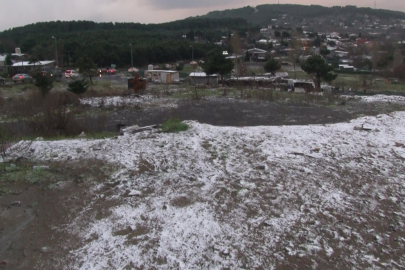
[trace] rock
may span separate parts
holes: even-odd
[[[122,181],[115,181],[117,182],[112,182],[104,184],[108,187],[111,188],[118,186],[121,182]]]
[[[372,128],[370,127],[365,126],[367,127],[365,127],[363,123],[361,126],[356,126],[355,125],[354,130],[363,131],[372,131]]]
[[[264,165],[263,165],[256,166],[256,169],[259,170],[265,170],[266,168],[266,166]]]
[[[33,170],[38,171],[44,170],[48,170],[49,168],[49,166],[39,165],[37,166],[33,166]]]
[[[320,148],[315,148],[311,151],[318,153],[320,150]]]
[[[137,196],[141,196],[142,194],[142,192],[137,190],[133,190],[127,195],[131,197]]]
[[[37,141],[42,141],[45,139],[42,137],[38,137],[34,140]]]
[[[83,138],[87,136],[86,135],[83,130],[82,133],[79,135],[78,136],[79,138]]]
[[[21,202],[19,201],[15,201],[11,203],[11,206],[21,206]]]
[[[43,247],[39,250],[43,253],[47,253],[51,252],[51,248],[49,247],[45,247],[47,246]]]
[[[398,147],[404,147],[405,146],[404,143],[396,142],[395,141],[395,146]]]
[[[398,228],[397,230],[397,227],[393,224],[390,225],[390,230],[393,232],[397,232]]]

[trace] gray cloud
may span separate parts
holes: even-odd
[[[249,5],[254,6],[261,4],[273,4],[278,2],[278,0],[69,0],[65,1],[61,0],[0,0],[1,4],[0,13],[1,22],[0,25],[0,31],[10,28],[42,21],[48,21],[63,20],[67,21],[74,20],[93,20],[99,22],[128,22],[157,23],[175,20],[197,15],[202,15],[210,11],[231,8],[236,8]],[[352,5],[373,7],[374,0],[327,0],[280,0],[280,3],[313,4],[332,6],[335,5]],[[405,11],[405,0],[377,0],[377,7],[394,10]]]
[[[243,4],[247,4],[252,1],[240,0],[194,0],[196,1],[188,0],[169,0],[171,1],[163,0],[143,0],[142,2],[147,5],[149,5],[157,9],[192,9],[199,8],[210,7],[214,8],[220,6],[227,6],[231,5],[236,6]]]

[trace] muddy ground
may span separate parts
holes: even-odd
[[[365,103],[352,100],[347,101],[345,105],[341,105],[339,100],[325,104],[321,104],[314,102],[300,102],[280,101],[270,102],[254,100],[245,100],[221,98],[210,98],[199,101],[191,100],[175,100],[176,108],[157,108],[125,109],[114,111],[106,121],[104,129],[107,131],[116,131],[117,124],[147,126],[145,125],[161,124],[166,120],[174,117],[183,120],[195,120],[199,122],[219,126],[235,126],[239,127],[248,126],[275,125],[293,125],[326,124],[344,122],[365,115],[376,115],[382,113],[387,113],[405,109],[403,105],[391,104]]]
[[[58,258],[65,258],[69,251],[81,244],[71,235],[67,236],[59,230],[68,227],[80,212],[90,207],[90,201],[94,201],[94,195],[88,193],[89,188],[106,181],[109,175],[114,169],[111,165],[107,165],[100,161],[92,160],[85,160],[78,162],[66,162],[62,163],[56,162],[35,163],[22,159],[11,164],[7,163],[0,164],[0,268],[11,269],[63,269],[63,265],[58,264]],[[94,207],[95,216],[103,212]],[[48,166],[49,168],[39,169],[35,166]],[[110,188],[106,184],[106,189]]]

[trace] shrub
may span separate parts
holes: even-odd
[[[29,126],[33,132],[35,134],[46,137],[55,136],[68,136],[77,135],[81,132],[83,128],[77,121],[74,117],[73,112],[68,109],[68,104],[71,104],[72,98],[69,94],[65,93],[55,93],[55,94],[47,96],[41,108],[40,109],[40,113],[33,117],[28,123]]]
[[[133,86],[133,90],[134,90],[136,94],[143,94],[145,90],[147,85],[146,80],[145,80],[142,78],[136,73],[135,72],[133,79],[132,78]]]
[[[184,68],[184,63],[181,62],[176,65],[176,70],[178,71],[182,71]]]
[[[68,91],[73,93],[77,95],[79,95],[83,94],[87,91],[89,87],[89,83],[84,79],[80,79],[82,80],[75,80],[69,83],[68,86]]]
[[[54,77],[50,76],[49,73],[46,73],[38,72],[34,74],[35,82],[35,87],[36,85],[39,89],[43,97],[45,97],[53,87]]]
[[[162,131],[166,133],[173,133],[178,132],[185,131],[189,129],[189,126],[185,123],[183,123],[180,119],[174,118],[176,119],[170,119],[165,122],[162,126]]]
[[[10,139],[10,137],[7,131],[1,127],[0,128],[0,157],[3,157],[3,159],[6,155],[6,153],[8,142]]]

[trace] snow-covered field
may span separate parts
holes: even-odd
[[[133,106],[137,106],[145,108],[152,108],[156,107],[163,108],[174,108],[178,106],[173,99],[159,98],[154,97],[150,95],[139,96],[131,95],[133,96],[120,97],[122,96],[105,97],[89,98],[85,98],[80,100],[81,104],[90,106],[95,107],[120,107],[125,106],[129,107]]]
[[[374,95],[372,96],[356,96],[356,98],[363,102],[371,103],[380,102],[386,102],[398,104],[405,104],[405,97],[401,96],[397,96],[379,95]]]
[[[103,185],[95,186],[93,192],[98,205],[105,203],[105,216],[98,218],[92,216],[91,205],[65,231],[79,235],[83,242],[80,248],[71,252],[65,263],[67,269],[272,269],[283,267],[287,269],[403,269],[405,265],[405,147],[405,111],[390,114],[360,118],[347,123],[324,125],[237,128],[233,127],[218,127],[189,121],[190,130],[176,134],[166,134],[151,131],[104,140],[84,140],[21,142],[8,150],[8,155],[17,156],[27,147],[26,157],[42,160],[76,160],[84,158],[95,158],[118,164],[119,170],[111,180],[115,185],[106,193]],[[362,126],[371,130],[358,130]]]

